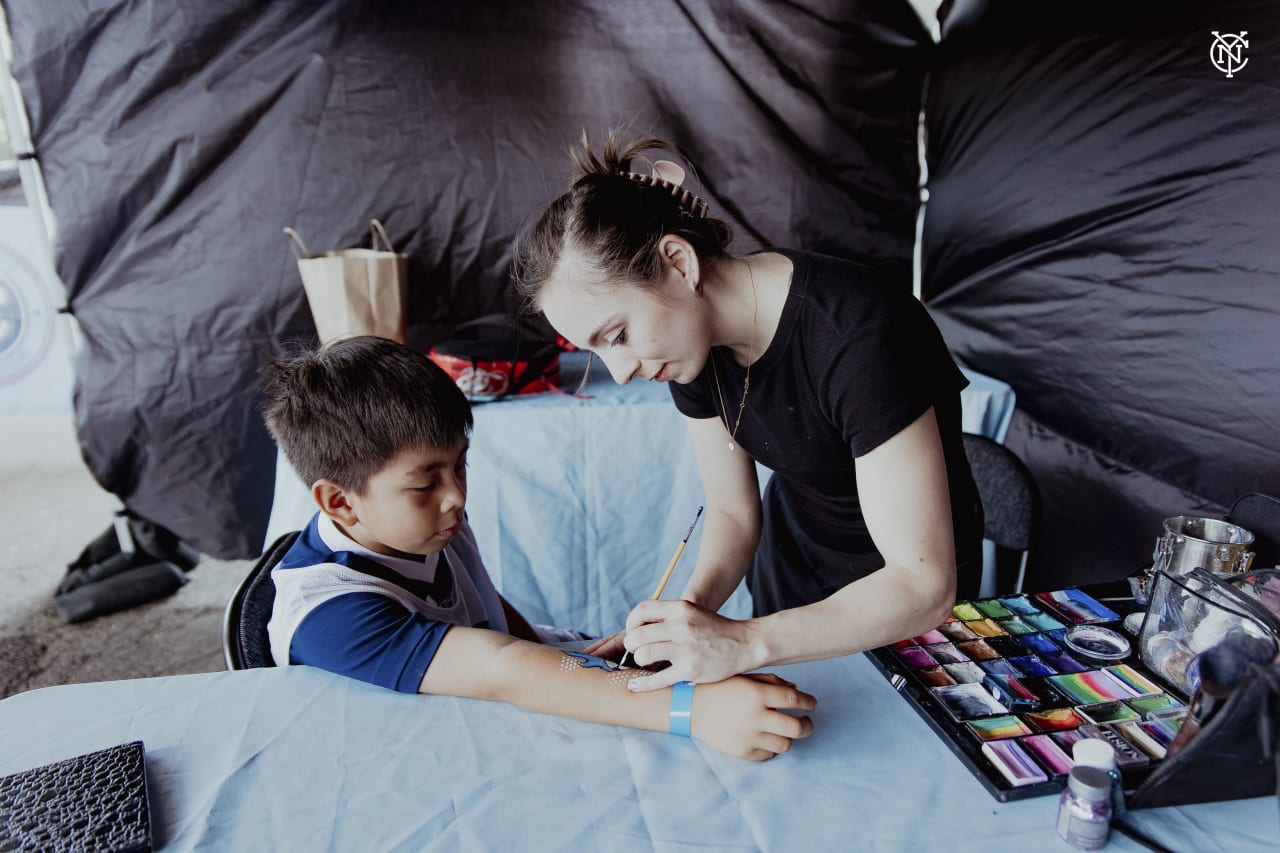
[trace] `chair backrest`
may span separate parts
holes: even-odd
[[[1255,540],[1251,547],[1254,555],[1253,568],[1273,568],[1280,563],[1280,497],[1264,493],[1250,492],[1237,498],[1225,519],[1255,534]]]
[[[235,670],[274,666],[267,629],[274,603],[275,589],[270,572],[283,558],[299,535],[299,530],[282,535],[269,547],[231,596],[224,614],[223,629],[223,642],[224,658],[228,669]]]
[[[963,437],[965,449],[979,493],[985,516],[984,535],[998,546],[1013,550],[1030,551],[1039,513],[1039,497],[1034,478],[1027,466],[1007,447],[983,436],[965,433]]]

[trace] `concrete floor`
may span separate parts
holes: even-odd
[[[0,414],[0,516],[5,526],[0,549],[0,698],[42,686],[218,670],[224,669],[221,647],[221,618],[227,598],[252,565],[252,561],[218,561],[206,559],[188,574],[188,583],[168,598],[75,625],[64,623],[53,606],[53,590],[82,548],[110,525],[118,500],[97,485],[80,457],[71,412],[52,414]]]

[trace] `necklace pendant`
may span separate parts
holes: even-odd
[[[729,441],[727,445],[729,451],[734,451],[735,447],[735,445],[733,441]]]

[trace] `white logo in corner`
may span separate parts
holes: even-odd
[[[1214,66],[1225,74],[1227,78],[1232,78],[1235,73],[1243,69],[1248,62],[1248,58],[1244,56],[1244,51],[1248,48],[1247,31],[1242,31],[1237,34],[1221,34],[1217,31],[1213,31],[1214,40],[1210,49],[1210,59]]]

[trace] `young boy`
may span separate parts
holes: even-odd
[[[783,712],[813,710],[817,700],[775,675],[740,676],[712,684],[639,693],[626,689],[631,675],[597,658],[539,644],[532,628],[496,590],[485,570],[465,516],[467,440],[473,423],[468,401],[448,376],[421,353],[386,339],[365,336],[341,340],[314,352],[273,361],[266,367],[266,422],[273,436],[311,490],[319,510],[271,576],[278,590],[268,632],[277,664],[307,664],[400,691],[442,694],[496,700],[588,721],[689,734],[728,754],[753,760],[769,759],[812,731],[810,718]]]

